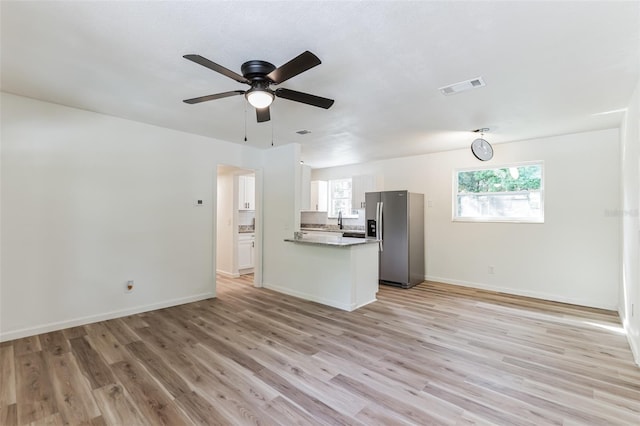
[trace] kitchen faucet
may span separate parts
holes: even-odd
[[[341,209],[338,214],[338,223],[339,229],[341,229],[342,231],[343,227],[342,213]]]

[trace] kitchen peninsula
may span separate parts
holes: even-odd
[[[291,273],[299,284],[298,290],[292,295],[348,311],[352,311],[375,301],[378,288],[378,242],[361,238],[353,238],[337,236],[305,236],[301,238],[284,239],[286,241],[298,245],[290,261]]]

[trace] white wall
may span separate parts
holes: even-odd
[[[375,162],[352,166],[313,170],[312,179],[329,179],[361,174],[382,174],[386,190],[406,189],[424,194],[433,207],[426,207],[426,279],[608,309],[617,309],[620,274],[619,217],[606,214],[619,208],[619,130],[613,129],[495,145],[495,158],[487,163],[481,163],[466,149]],[[477,166],[497,165],[543,159],[545,166],[545,224],[474,223],[452,222],[452,181],[454,169]],[[488,273],[488,265],[494,266],[494,275]]]
[[[300,284],[291,279],[290,269],[291,254],[295,249],[295,244],[283,241],[284,239],[293,237],[293,232],[299,230],[300,224],[300,216],[299,212],[300,200],[301,168],[299,163],[300,153],[300,144],[292,144],[269,149],[264,152],[264,184],[262,189],[263,199],[263,232],[264,240],[262,244],[263,274],[262,281],[263,287],[274,288],[295,289]]]
[[[234,228],[234,211],[237,211],[237,204],[234,197],[234,175],[230,173],[219,174],[217,182],[217,209],[216,252],[216,268],[217,272],[232,276],[237,274],[234,265],[235,235],[237,232]]]
[[[216,168],[219,163],[254,169],[261,164],[262,154],[257,150],[207,138],[2,93],[1,137],[2,145],[1,172],[1,224],[0,341],[208,297],[215,295],[214,215],[216,200]],[[134,292],[124,294],[125,282],[135,280]],[[202,207],[195,206],[196,199],[205,201]]]
[[[620,212],[622,223],[622,289],[620,293],[620,313],[636,361],[640,366],[640,216],[640,81],[639,81],[629,105],[622,128],[622,205]]]

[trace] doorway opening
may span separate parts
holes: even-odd
[[[260,186],[256,171],[228,165],[218,165],[217,172],[216,234],[215,253],[216,274],[223,277],[238,278],[242,277],[243,282],[250,280],[256,288],[260,286],[261,254],[259,247],[261,233],[259,216],[260,208],[258,195]]]

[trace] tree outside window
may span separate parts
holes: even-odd
[[[541,162],[506,166],[490,169],[462,170],[456,171],[456,187],[454,205],[454,220],[493,221],[522,222],[544,222],[543,197],[543,166]]]

